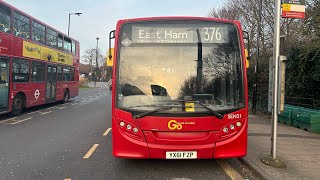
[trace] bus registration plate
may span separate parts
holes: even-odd
[[[197,157],[197,152],[195,151],[169,151],[167,152],[166,153],[166,159],[196,159]]]

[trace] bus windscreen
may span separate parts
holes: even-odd
[[[199,21],[157,21],[153,22],[142,22],[126,23],[121,27],[119,43],[119,49],[117,63],[116,96],[116,106],[121,109],[136,111],[151,111],[157,109],[162,106],[171,106],[165,113],[201,113],[208,112],[208,108],[204,108],[201,105],[217,110],[225,110],[245,107],[243,73],[243,62],[240,47],[240,38],[239,33],[235,25],[227,23]],[[186,100],[193,108],[186,107]]]

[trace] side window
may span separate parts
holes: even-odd
[[[35,21],[33,21],[32,32],[32,40],[39,43],[44,44],[45,44],[45,33],[46,27],[43,25]]]
[[[72,54],[75,55],[76,55],[76,43],[73,39],[72,41]]]
[[[29,80],[29,62],[28,60],[20,59],[14,58],[16,59],[13,59],[12,70],[12,74],[13,80],[11,81],[16,82],[28,82]]]
[[[9,64],[4,61],[1,61],[1,56],[0,59],[0,84],[4,84],[8,83],[9,79]]]
[[[71,40],[68,38],[64,37],[64,49],[66,52],[71,53]]]
[[[76,68],[72,67],[70,69],[70,81],[74,81],[75,75],[75,69]]]
[[[32,69],[31,80],[34,82],[43,82],[45,78],[45,64],[46,63],[42,62],[33,61],[32,64]]]
[[[47,45],[54,48],[57,48],[57,36],[58,38],[57,32],[51,29],[47,28]]]
[[[21,14],[17,12],[14,12],[14,23],[13,34],[16,36],[26,39],[30,39],[30,19],[28,17]]]
[[[63,69],[64,81],[70,81],[70,67],[65,66]]]
[[[63,36],[60,34],[58,34],[58,49],[63,50]]]
[[[58,66],[58,71],[57,69],[58,75],[58,81],[63,81],[63,73],[62,66]]]
[[[10,8],[9,8],[2,4],[0,4],[0,31],[3,32],[10,33],[10,26],[11,12]]]

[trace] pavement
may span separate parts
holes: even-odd
[[[98,82],[100,81],[96,82],[96,86],[94,86],[94,82],[89,82],[88,85],[90,87],[103,88],[105,88],[109,87],[108,83],[104,82]]]
[[[261,162],[261,158],[266,157],[271,155],[271,120],[267,118],[253,115],[249,115],[248,148],[248,153],[246,157],[241,159],[240,160],[251,168],[263,178],[266,179],[286,179],[290,180],[297,179],[307,180],[312,179],[320,179],[320,134],[316,134],[312,133],[279,123],[278,124],[277,158],[283,161],[288,166],[285,168],[274,168],[266,165]]]
[[[0,180],[44,180],[48,179],[61,180],[123,180],[142,180],[153,179],[166,180],[193,180],[220,179],[224,180],[235,179],[257,179],[253,172],[236,159],[210,160],[152,160],[148,159],[144,160],[121,159],[115,158],[112,154],[111,104],[111,95],[105,83],[97,83],[98,88],[90,88],[80,91],[78,96],[71,99],[68,104],[55,103],[28,109],[22,114],[16,117],[12,118],[0,115]]]

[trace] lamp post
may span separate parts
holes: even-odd
[[[90,49],[90,77],[89,81],[91,82],[92,81],[93,73],[93,51],[96,49],[92,49],[91,51]]]
[[[69,37],[70,27],[70,17],[71,15],[75,15],[79,16],[83,13],[78,13],[80,12],[76,13],[69,13],[69,17],[68,26],[68,35]]]
[[[96,50],[96,67],[95,76],[94,87],[96,87],[97,76],[98,68],[99,70],[98,59],[98,43],[99,39],[97,36],[96,41],[97,39]]]

